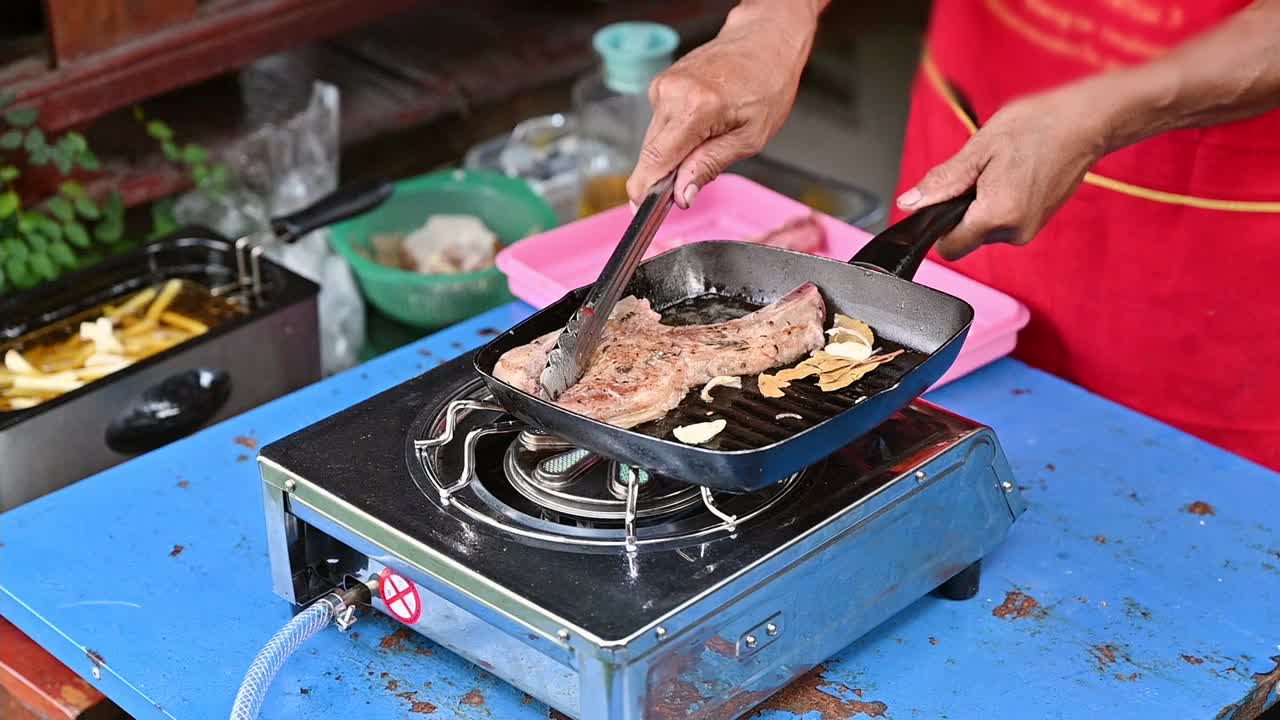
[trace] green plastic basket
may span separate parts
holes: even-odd
[[[468,214],[478,217],[497,235],[504,246],[558,225],[555,213],[524,181],[488,171],[444,170],[398,182],[392,196],[378,209],[334,226],[331,235],[333,247],[348,261],[365,297],[380,311],[406,324],[423,329],[434,329],[455,323],[512,300],[505,277],[497,268],[451,275],[427,275],[381,265],[371,259],[370,238],[381,233],[407,233],[419,228],[432,214]]]

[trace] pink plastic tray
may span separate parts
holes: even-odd
[[[524,239],[499,253],[496,265],[508,276],[512,294],[538,308],[545,307],[571,290],[594,281],[631,219],[630,210],[624,206]],[[686,243],[710,240],[740,240],[763,234],[790,219],[811,212],[806,206],[742,177],[727,174],[701,190],[695,207],[687,212],[674,207],[648,252],[649,257]],[[1012,352],[1019,333],[1030,317],[1026,307],[1004,294],[927,260],[917,274],[916,281],[966,300],[975,308],[975,321],[956,362],[935,388]],[[827,247],[818,254],[846,261],[871,238],[870,234],[827,216],[819,216],[827,232]]]

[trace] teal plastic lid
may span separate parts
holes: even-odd
[[[624,22],[609,25],[597,31],[593,37],[593,47],[603,61],[605,85],[614,91],[625,94],[646,93],[649,84],[656,75],[671,65],[674,52],[679,42],[679,36],[673,28],[662,24],[646,22]]]

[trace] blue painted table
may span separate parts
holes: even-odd
[[[759,717],[823,719],[882,713],[889,718],[1177,718],[1251,717],[1275,700],[1280,648],[1279,476],[1007,359],[935,393],[929,399],[996,427],[1031,506],[1002,547],[987,559],[981,594],[971,602],[921,600],[770,701]],[[506,327],[530,311],[512,304],[0,516],[0,612],[137,718],[224,718],[242,673],[262,642],[291,616],[289,607],[270,593],[255,448],[401,382],[485,340],[486,329]],[[365,618],[348,635],[328,630],[299,652],[276,681],[267,705],[267,718],[390,717],[545,719],[549,711],[490,675],[418,637],[406,638],[389,619]]]

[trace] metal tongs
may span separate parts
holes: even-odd
[[[604,327],[615,305],[630,281],[674,201],[675,172],[652,185],[640,204],[628,228],[581,306],[569,320],[548,357],[548,363],[540,377],[543,397],[554,401],[581,378],[601,339]]]

